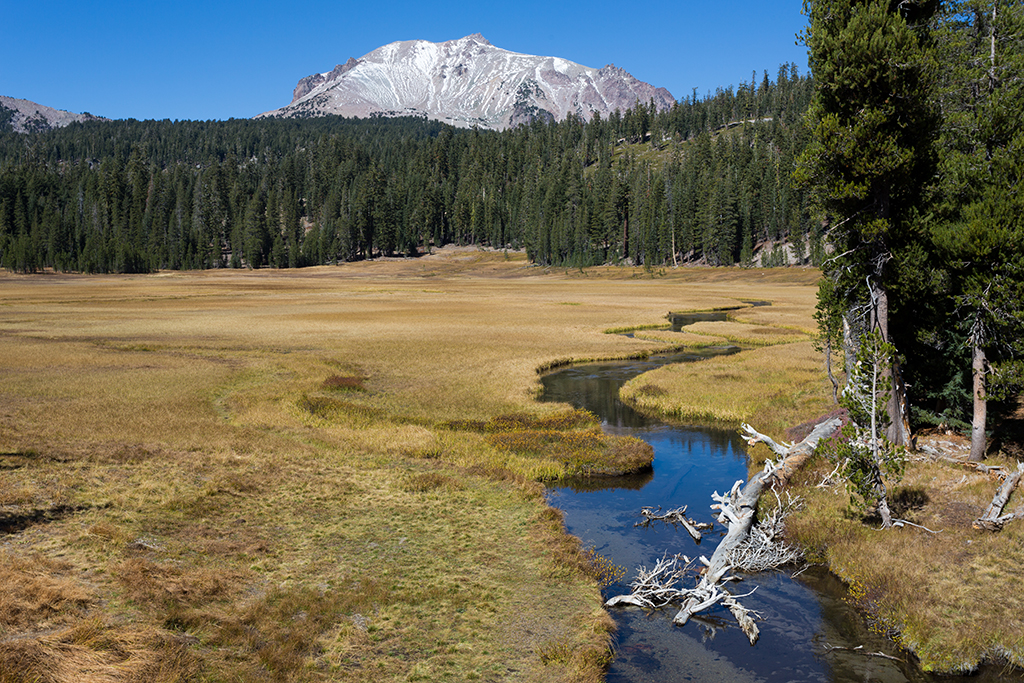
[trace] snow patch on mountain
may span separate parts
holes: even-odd
[[[666,89],[653,87],[612,64],[596,70],[561,58],[526,55],[495,47],[479,33],[461,39],[437,43],[422,40],[400,41],[383,46],[357,59],[352,58],[328,72],[314,74],[298,81],[291,104],[256,117],[306,117],[335,114],[355,117],[413,115],[444,121],[457,126],[500,130],[536,119],[561,120],[572,114],[588,120],[596,111],[605,117],[617,109],[624,110],[653,100],[658,109],[670,108],[676,101]]]

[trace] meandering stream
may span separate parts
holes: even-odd
[[[615,657],[607,677],[610,683],[697,681],[768,681],[891,682],[1024,680],[1017,674],[1005,677],[993,666],[970,678],[928,676],[913,664],[862,654],[879,652],[903,658],[889,640],[867,629],[864,617],[847,603],[844,585],[824,570],[813,567],[791,579],[794,569],[750,575],[742,584],[732,586],[733,593],[757,592],[741,601],[762,616],[760,641],[752,647],[725,608],[718,608],[680,628],[670,623],[675,610],[646,614],[637,608],[615,608],[612,613],[618,626]],[[688,504],[688,515],[701,522],[713,522],[710,493],[727,491],[737,479],[747,480],[746,446],[736,433],[712,428],[672,425],[640,415],[618,400],[618,388],[630,378],[666,363],[699,361],[709,355],[736,352],[734,347],[655,357],[648,360],[600,363],[569,367],[542,377],[545,401],[565,402],[599,415],[607,432],[634,435],[652,444],[655,454],[652,471],[628,477],[591,479],[549,489],[550,502],[564,511],[568,531],[628,571],[623,583],[607,588],[605,597],[626,592],[638,565],[653,566],[665,553],[710,556],[725,529],[720,525],[697,547],[684,530],[654,523],[648,528],[633,528],[643,506],[659,506],[669,509]],[[863,647],[860,652],[837,649]]]

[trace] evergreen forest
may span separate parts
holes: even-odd
[[[793,180],[808,192],[812,211],[825,222],[829,256],[823,260],[818,313],[823,346],[844,351],[847,378],[860,374],[866,362],[882,380],[870,388],[846,386],[845,395],[871,407],[862,418],[863,424],[882,425],[888,444],[911,445],[911,428],[930,423],[943,429],[959,428],[972,434],[971,459],[982,460],[990,447],[987,408],[990,400],[1012,414],[1024,384],[1024,90],[1024,3],[1014,0],[804,0],[809,24],[803,35],[817,87],[807,112],[808,141],[798,161]],[[884,492],[876,466],[872,485]],[[878,463],[878,437],[870,437]]]
[[[1024,132],[1024,3],[1014,0],[805,0],[810,75],[789,64],[701,98],[695,92],[664,112],[643,101],[603,118],[537,121],[501,132],[458,129],[422,118],[323,118],[208,121],[93,121],[21,135],[10,131],[10,112],[0,110],[0,267],[24,273],[46,269],[91,273],[124,273],[174,269],[298,267],[393,256],[417,256],[449,244],[523,250],[535,264],[564,267],[622,263],[651,269],[688,264],[760,266],[811,264],[822,270],[818,315],[824,351],[843,351],[849,378],[863,339],[875,334],[894,349],[882,420],[892,443],[907,444],[911,427],[929,423],[973,432],[972,458],[981,459],[988,447],[987,402],[1016,396],[1024,384]]]
[[[761,249],[763,265],[781,265],[789,260],[780,244],[790,242],[799,263],[822,257],[822,239],[811,220],[805,191],[793,188],[790,175],[807,139],[803,119],[814,87],[795,65],[782,65],[773,80],[766,72],[737,87],[678,102],[671,110],[657,111],[651,102],[591,120],[539,121],[502,132],[459,129],[420,118],[324,118],[209,121],[94,121],[31,134],[0,133],[0,265],[13,271],[146,272],[162,269],[301,267],[388,256],[414,256],[451,243],[524,250],[536,264],[579,267],[622,262],[648,267],[694,263],[715,265],[750,264]]]

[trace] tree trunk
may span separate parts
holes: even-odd
[[[833,373],[831,358],[833,352],[831,338],[828,338],[825,343],[824,354],[825,356],[827,375],[832,386],[833,404],[838,404],[838,398],[839,384]]]
[[[884,483],[879,480],[878,487],[880,492],[879,501],[877,507],[878,512],[881,518],[882,524],[881,528],[886,529],[890,529],[893,525],[891,513],[887,500],[887,495]]]
[[[629,258],[629,238],[628,215],[623,221],[622,246],[622,257],[623,261]]]
[[[985,391],[985,378],[987,366],[987,361],[985,352],[976,339],[973,344],[973,360],[972,364],[973,386],[973,415],[972,426],[970,460],[976,462],[982,461],[985,457],[986,448],[987,402]]]
[[[1016,472],[1006,474],[992,501],[981,518],[974,521],[972,526],[976,529],[983,529],[993,531],[1000,531],[1005,523],[1019,516],[1020,509],[1011,515],[1001,516],[1002,511],[1014,489],[1024,475],[1024,463],[1019,463]]]
[[[889,395],[886,410],[889,423],[886,428],[886,439],[895,446],[906,446],[909,442],[909,426],[905,412],[905,385],[898,379],[900,375],[898,364],[895,358],[891,362],[891,369],[886,371],[885,376],[889,391]],[[888,297],[887,290],[883,287],[875,287],[871,293],[874,300],[875,322],[884,342],[891,343],[888,322]]]

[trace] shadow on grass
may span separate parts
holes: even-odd
[[[69,515],[91,509],[94,506],[55,506],[55,507],[12,512],[0,512],[0,535],[16,533],[35,525],[48,523],[59,520]]]

